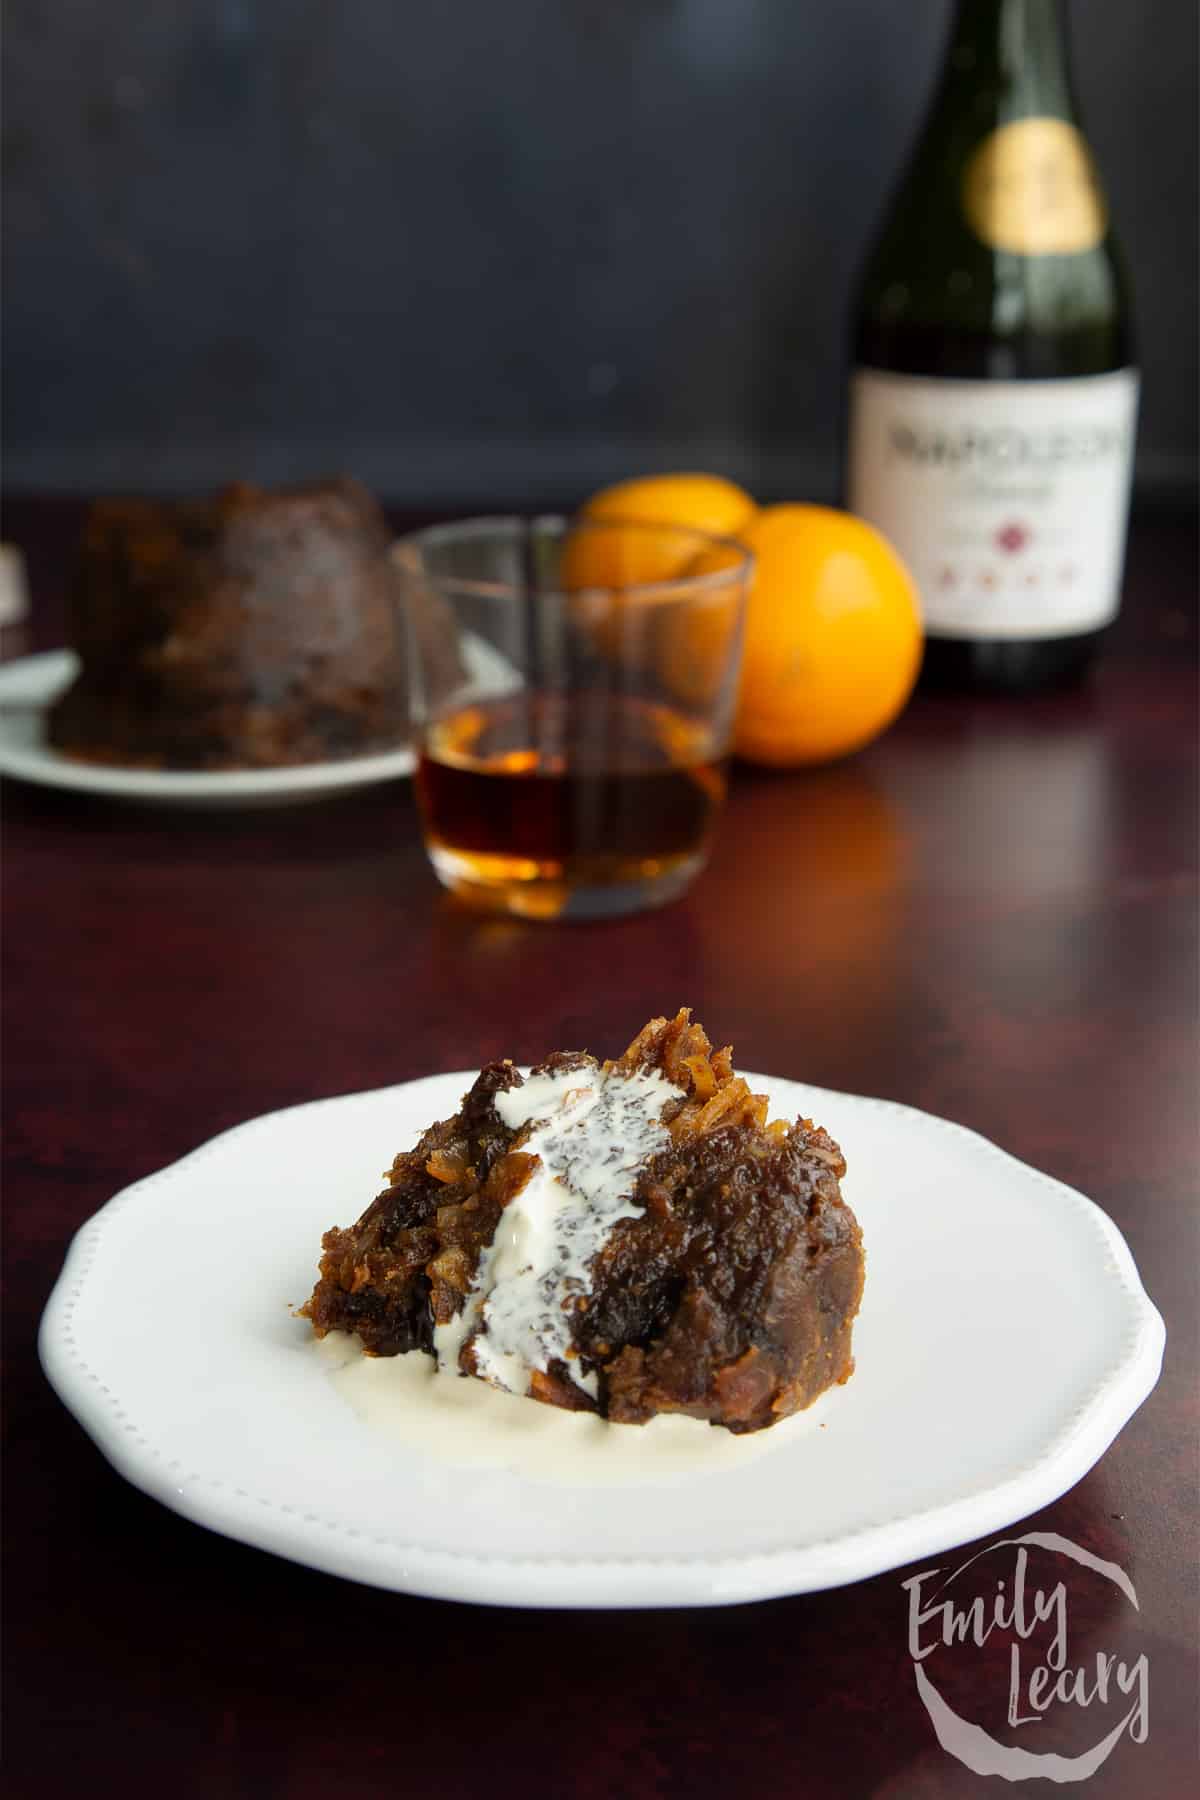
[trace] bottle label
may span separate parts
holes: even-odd
[[[1139,381],[1134,370],[1060,380],[1003,382],[914,377],[861,369],[852,380],[848,499],[850,508],[884,533],[905,560],[919,588],[927,630],[946,637],[1023,639],[1065,636],[1098,629],[1118,610]]]
[[[1060,118],[1039,117],[1016,120],[997,128],[981,142],[964,166],[962,196],[965,215],[973,234],[990,247],[1029,256],[1079,253],[1093,248],[1103,238],[1107,223],[1106,210],[1085,140],[1074,126]]]

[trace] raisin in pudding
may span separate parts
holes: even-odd
[[[838,1188],[846,1167],[838,1144],[809,1120],[767,1122],[767,1099],[753,1093],[685,1010],[673,1019],[652,1019],[617,1060],[602,1063],[586,1053],[554,1053],[525,1078],[509,1060],[484,1067],[453,1118],[431,1125],[413,1150],[397,1155],[385,1188],[353,1227],[325,1233],[318,1285],[304,1310],[318,1333],[357,1333],[367,1354],[379,1357],[425,1350],[445,1370],[551,1404],[638,1425],[662,1413],[685,1414],[742,1433],[760,1430],[803,1408],[852,1372],[851,1335],[865,1276],[860,1231]]]

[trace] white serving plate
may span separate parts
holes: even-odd
[[[211,806],[284,803],[315,799],[411,774],[416,761],[409,745],[382,753],[285,768],[226,771],[187,771],[131,769],[81,762],[57,752],[45,740],[45,713],[78,671],[78,659],[70,649],[23,657],[0,665],[0,774],[45,786],[143,802],[181,806]]]
[[[195,1522],[320,1570],[407,1593],[516,1606],[622,1607],[727,1603],[836,1587],[993,1532],[1050,1502],[1086,1474],[1156,1383],[1165,1333],[1117,1227],[1089,1200],[962,1128],[896,1104],[750,1075],[778,1114],[813,1116],[842,1143],[850,1168],[843,1188],[864,1229],[868,1285],[855,1334],[856,1374],[821,1402],[820,1427],[782,1438],[779,1450],[678,1483],[655,1474],[652,1455],[635,1485],[563,1486],[512,1467],[457,1467],[370,1430],[337,1392],[306,1325],[289,1311],[310,1293],[322,1231],[358,1217],[396,1151],[456,1107],[472,1076],[456,1073],[305,1105],[251,1120],[119,1195],[77,1234],[41,1324],[41,1358],[54,1387],[115,1467],[133,1483]]]

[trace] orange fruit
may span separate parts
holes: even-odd
[[[571,590],[583,587],[614,588],[673,580],[696,556],[696,539],[684,528],[676,535],[644,529],[649,526],[674,526],[736,538],[755,512],[755,503],[743,490],[724,478],[695,472],[638,477],[595,493],[582,510],[583,520],[614,522],[609,530],[577,533],[565,545],[560,575],[563,586]],[[630,524],[628,532],[619,529],[623,521]]]
[[[791,504],[763,508],[741,529],[741,538],[757,557],[746,617],[744,656],[734,740],[735,752],[749,760],[779,767],[824,762],[860,749],[888,726],[907,702],[920,668],[923,634],[916,588],[902,561],[883,536],[863,520],[828,507]],[[720,567],[719,550],[699,560]]]
[[[727,692],[739,639],[747,559],[739,544],[748,542],[749,532],[744,529],[737,545],[715,545],[693,557],[682,572],[683,579],[729,571],[729,581],[713,585],[708,593],[696,593],[682,603],[660,607],[654,635],[655,663],[659,678],[671,700],[687,709],[709,710]]]

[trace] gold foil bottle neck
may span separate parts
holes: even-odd
[[[1107,223],[1106,210],[1085,140],[1073,125],[1055,117],[1024,118],[999,127],[980,143],[964,168],[962,201],[969,226],[978,238],[991,247],[1028,256],[1081,253],[1092,248],[1103,239]]]

